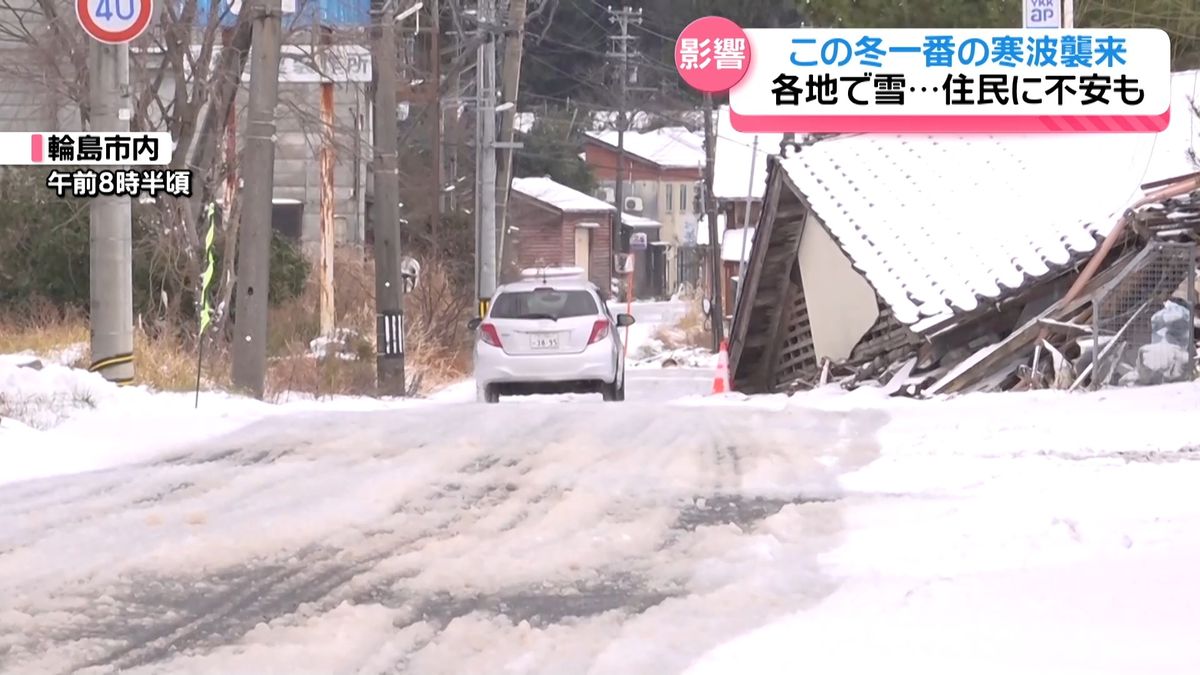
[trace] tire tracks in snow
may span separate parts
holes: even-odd
[[[401,610],[397,630],[423,622],[433,627],[432,641],[455,619],[476,612],[541,626],[612,611],[634,618],[686,590],[686,578],[696,563],[685,556],[696,526],[731,522],[745,528],[796,501],[756,497],[744,488],[745,471],[766,460],[802,474],[809,470],[786,445],[788,438],[829,422],[782,421],[778,415],[682,408],[669,410],[643,404],[579,404],[462,407],[457,410],[479,417],[457,425],[414,424],[423,413],[336,416],[323,421],[297,420],[286,436],[309,432],[319,440],[293,444],[260,441],[171,459],[134,470],[161,474],[156,484],[120,488],[122,504],[105,505],[110,512],[200,497],[218,506],[257,498],[242,481],[231,491],[225,482],[286,461],[310,473],[329,472],[330,489],[353,494],[354,485],[338,483],[338,468],[375,462],[381,471],[402,472],[414,461],[445,454],[446,469],[436,471],[437,481],[398,494],[390,513],[293,550],[283,550],[208,574],[143,574],[128,576],[107,605],[89,610],[90,629],[64,626],[21,645],[49,652],[60,644],[102,636],[122,642],[80,665],[116,669],[166,663],[179,654],[202,654],[236,643],[261,622],[302,623],[348,602],[377,604]],[[581,532],[620,533],[623,527],[649,529],[650,538],[627,547],[602,541],[592,564],[577,570],[558,570],[544,583],[509,572],[479,583],[436,575],[439,562],[465,562],[486,572],[494,553],[508,553],[539,535],[567,535],[563,522],[582,504],[584,517],[575,528]],[[732,503],[687,520],[697,501],[720,495],[732,497]],[[85,583],[56,591],[84,599],[99,591]],[[211,472],[200,495],[187,470]],[[672,575],[652,573],[655,560],[671,562]],[[423,648],[419,639],[397,661],[403,664]],[[85,482],[63,488],[69,494],[90,495]],[[29,493],[5,496],[21,510]],[[34,493],[35,501],[53,501],[53,490]],[[847,430],[841,425],[826,440],[832,444]],[[773,435],[757,428],[758,424],[782,426]],[[271,440],[275,422],[257,435]],[[89,501],[78,495],[67,502],[86,507]],[[160,478],[169,472],[179,483]]]
[[[405,577],[369,579],[370,572],[381,562],[406,552],[417,553],[425,546],[456,536],[456,532],[482,519],[515,495],[508,482],[487,480],[488,472],[502,461],[485,455],[472,458],[455,472],[462,476],[482,476],[486,479],[443,521],[414,531],[383,528],[378,522],[369,536],[364,534],[359,541],[342,541],[343,546],[311,546],[289,556],[281,556],[222,571],[208,580],[139,579],[131,583],[126,594],[117,594],[119,603],[144,607],[143,617],[167,607],[186,607],[188,616],[150,631],[128,636],[126,644],[86,663],[82,667],[126,669],[155,663],[183,651],[203,651],[233,643],[259,624],[298,615],[319,615],[346,601],[358,599],[344,590],[367,582],[371,588],[401,580]],[[261,452],[220,453],[214,461],[247,460],[250,465],[268,463],[291,453]],[[453,493],[452,480],[406,501],[448,500]],[[518,474],[527,473],[538,456],[534,453],[505,463],[508,469]],[[386,522],[393,525],[405,517],[408,503],[401,502]],[[530,502],[545,503],[554,490],[543,490]],[[196,596],[190,590],[202,582],[203,596]],[[144,593],[144,588],[158,589],[159,597]],[[522,520],[531,514],[525,509]]]

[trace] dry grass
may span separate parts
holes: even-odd
[[[95,408],[96,402],[90,392],[78,390],[62,393],[17,396],[0,392],[0,418],[10,418],[37,429],[49,429],[67,419],[74,410]]]
[[[65,313],[47,302],[37,301],[32,305],[32,309],[20,316],[0,316],[0,353],[15,353],[29,351],[39,354],[50,354],[89,341],[89,332],[85,317],[79,313]]]
[[[337,328],[350,334],[346,341],[346,351],[353,359],[333,357],[318,359],[310,355],[310,341],[319,334],[319,289],[314,278],[300,297],[272,310],[270,321],[269,350],[271,357],[267,378],[268,399],[285,400],[293,392],[302,392],[320,397],[336,395],[371,395],[375,393],[376,355],[373,263],[343,250],[335,261],[336,273],[335,305]],[[436,264],[426,264],[422,270],[421,284],[406,300],[406,368],[409,379],[419,384],[418,391],[423,392],[461,379],[467,373],[468,344],[465,330],[452,332],[446,328],[452,324],[461,326],[471,301],[453,287],[444,269]]]
[[[355,358],[315,358],[310,352],[310,343],[319,333],[319,291],[314,277],[302,295],[270,310],[268,344],[267,400],[284,401],[295,392],[321,397],[340,395],[374,395],[376,367],[373,263],[341,250],[336,263],[337,284],[335,302],[338,328],[350,334],[347,351]],[[470,344],[464,321],[471,305],[470,297],[457,291],[445,270],[435,263],[424,265],[420,287],[407,298],[406,368],[410,380],[419,385],[418,394],[458,380],[467,374]],[[135,327],[135,382],[163,391],[192,391],[196,383],[196,344],[191,326],[179,331],[139,327]],[[35,310],[18,317],[0,317],[0,353],[28,351],[45,355],[89,341],[86,317],[79,313],[65,314],[48,304],[37,304]],[[231,382],[228,344],[209,344],[204,355],[202,387],[206,389],[228,389]],[[86,346],[81,357],[69,365],[86,368],[90,361]]]
[[[187,391],[195,389],[197,360],[196,343],[190,336],[186,341],[177,336],[165,332],[153,335],[137,326],[134,333],[135,379],[137,383],[161,391]],[[220,373],[226,376],[217,381],[227,381],[228,361],[222,353],[204,355],[205,388],[211,388],[214,376]]]
[[[661,326],[654,331],[652,337],[662,342],[667,349],[671,350],[690,347],[710,347],[712,343],[712,337],[707,318],[704,313],[701,299],[698,295],[694,297],[686,297],[688,304],[686,313],[674,325],[666,326]]]

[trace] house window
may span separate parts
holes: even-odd
[[[680,212],[686,213],[689,209],[689,203],[687,195],[687,185],[682,183],[679,187],[679,194]]]
[[[674,194],[674,186],[668,183],[665,187],[665,203],[666,205],[665,210],[669,213],[673,211],[674,206],[673,202]]]

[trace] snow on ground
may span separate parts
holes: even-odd
[[[1200,386],[1189,384],[1085,394],[996,394],[917,402],[831,388],[792,397],[707,397],[653,405],[530,403],[521,407],[462,405],[448,389],[435,407],[378,412],[273,416],[181,459],[0,491],[0,516],[17,525],[0,538],[0,651],[28,673],[99,663],[135,672],[333,672],[657,674],[826,673],[1200,673],[1200,654],[1193,649],[1200,585],[1189,582],[1200,559],[1200,468],[1186,421],[1200,403]]]
[[[689,301],[674,299],[669,301],[635,302],[631,308],[637,322],[622,332],[622,337],[627,343],[627,367],[634,369],[673,367],[715,369],[718,357],[708,349],[701,347],[671,348],[655,336],[662,328],[670,328],[686,315]],[[609,302],[610,310],[614,313],[628,312],[628,304]]]
[[[167,451],[228,433],[265,417],[308,412],[386,410],[425,403],[459,403],[475,401],[475,385],[470,379],[435,392],[422,402],[354,397],[325,397],[317,399],[305,394],[282,395],[280,404],[271,404],[220,392],[202,391],[198,408],[193,394],[153,392],[144,387],[117,388],[99,375],[66,366],[79,360],[87,346],[79,343],[41,357],[30,352],[0,355],[0,484],[60,474],[96,470],[149,458]],[[670,324],[686,311],[686,306],[677,302],[636,302],[632,308],[639,321],[630,327],[630,355],[652,340],[651,335],[660,326]],[[631,358],[630,367],[661,366],[666,356],[655,355],[642,364]],[[686,366],[704,362],[689,352],[678,357],[677,365]],[[537,400],[592,400],[594,396],[557,396]],[[314,340],[313,350],[322,353],[329,346],[325,340]],[[612,304],[614,311],[625,311],[626,305]],[[40,362],[39,369],[20,366]]]
[[[204,393],[198,416],[189,396],[113,388],[98,377],[48,364],[40,371],[19,368],[0,357],[0,393],[57,394],[84,401],[46,432],[0,423],[0,670],[101,672],[349,672],[741,675],[745,673],[956,673],[1200,673],[1200,653],[1193,649],[1200,585],[1192,582],[1200,557],[1200,435],[1191,421],[1200,402],[1197,383],[1083,393],[976,394],[925,401],[888,398],[880,389],[827,387],[795,396],[701,396],[619,404],[556,400],[519,401],[520,407],[474,405],[474,383],[462,382],[419,402],[361,400],[295,401],[278,406]],[[166,438],[200,443],[176,457],[152,446]],[[20,478],[104,468],[108,471],[17,484]]]
[[[1200,386],[1189,384],[1082,394],[1051,392],[971,395],[929,402],[888,399],[870,391],[847,393],[820,391],[792,398],[787,408],[885,410],[891,419],[878,433],[883,451],[878,459],[839,478],[854,506],[844,514],[845,535],[839,547],[822,558],[827,571],[840,581],[838,590],[816,608],[785,617],[721,645],[687,671],[688,675],[795,673],[796,663],[820,673],[890,672],[919,674],[1046,672],[1058,675],[1145,672],[1168,674],[1200,672],[1200,654],[1193,647],[1200,586],[1191,581],[1200,562],[1200,504],[1193,498],[1200,471],[1200,436],[1187,422],[1200,402]]]
[[[89,471],[136,461],[228,432],[266,417],[317,411],[352,411],[392,409],[417,402],[359,397],[329,397],[318,399],[302,394],[287,394],[285,403],[272,404],[219,392],[201,391],[198,408],[194,393],[155,392],[143,387],[118,388],[99,375],[29,355],[0,355],[0,484],[53,475]],[[40,362],[40,369],[21,366]]]
[[[673,349],[667,348],[661,341],[649,339],[635,355],[632,351],[627,367],[637,369],[681,367],[715,370],[717,364],[718,356],[709,350],[701,347],[688,347]]]

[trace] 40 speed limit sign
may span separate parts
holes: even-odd
[[[147,30],[152,16],[153,0],[75,0],[76,14],[81,26],[87,34],[96,40],[108,44],[121,44],[131,42]]]

